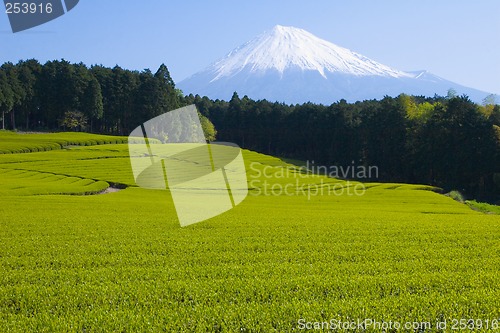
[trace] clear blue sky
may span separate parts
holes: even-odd
[[[150,67],[154,72],[161,63],[166,63],[176,83],[202,69],[236,47],[277,24],[299,27],[336,44],[353,50],[380,62],[401,70],[415,70],[426,69],[437,75],[464,85],[500,94],[500,0],[323,0],[319,1],[269,0],[236,1],[222,0],[205,1],[149,0],[139,1],[125,0],[80,0],[80,4],[65,16],[28,31],[12,34],[4,9],[0,13],[0,62],[34,58],[44,61],[64,58],[69,61],[110,66],[119,65],[125,68],[139,70]]]

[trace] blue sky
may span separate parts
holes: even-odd
[[[6,13],[0,12],[0,62],[34,58],[44,61],[63,58],[73,62],[111,66],[117,65],[138,71],[148,67],[154,71],[164,62],[169,68],[176,83],[202,69],[236,47],[277,24],[302,28],[324,39],[362,54],[382,63],[401,70],[417,70],[426,69],[437,75],[467,86],[500,94],[500,0],[391,0],[265,1],[232,1],[224,0],[202,1],[151,0],[143,1],[121,0],[80,0],[79,5],[63,17],[25,32],[12,34]]]

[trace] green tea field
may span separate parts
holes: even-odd
[[[500,332],[500,216],[476,211],[424,186],[415,185],[347,182],[318,175],[296,176],[298,168],[277,158],[245,150],[244,155],[250,191],[247,198],[235,208],[209,220],[180,228],[169,190],[143,190],[135,185],[125,138],[72,133],[48,134],[18,134],[0,131],[0,332],[289,332],[312,331],[386,332]],[[299,182],[305,190],[286,192],[275,190]],[[361,196],[351,192],[359,185],[366,189]],[[318,191],[318,183],[323,188],[335,187],[336,192]]]

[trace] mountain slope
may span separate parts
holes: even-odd
[[[303,103],[308,101],[327,104],[343,99],[353,101],[366,99],[381,98],[386,95],[395,96],[402,93],[431,96],[435,94],[446,95],[448,89],[453,88],[460,94],[465,93],[476,101],[482,100],[488,93],[465,87],[438,77],[425,71],[413,72],[404,72],[379,63],[355,52],[321,39],[302,29],[279,26],[255,38],[236,49],[204,70],[180,82],[178,86],[186,93],[205,95],[215,99],[230,99],[234,91],[255,99],[264,99],[289,103]]]

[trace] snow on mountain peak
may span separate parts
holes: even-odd
[[[366,76],[370,75],[390,77],[410,77],[410,74],[389,67],[372,60],[362,55],[319,38],[308,32],[299,28],[276,25],[273,29],[262,34],[232,51],[224,58],[213,64],[209,70],[215,74],[211,82],[215,81],[224,77],[231,77],[248,68],[252,72],[264,72],[268,70],[276,70],[283,75],[284,70],[297,68],[301,70],[317,71],[326,79],[326,72],[349,74],[359,76]]]
[[[309,102],[320,103],[327,105],[342,99],[352,102],[369,99],[380,99],[386,96],[397,96],[402,93],[421,96],[445,95],[450,88],[466,94],[476,101],[482,101],[487,93],[460,85],[444,79],[426,71],[403,72],[379,63],[352,51],[321,39],[302,29],[277,25],[273,28],[232,51],[227,56],[201,71],[180,82],[177,86],[188,94],[195,94],[228,101],[236,90],[240,96],[246,95],[256,100],[261,99],[295,104]]]

